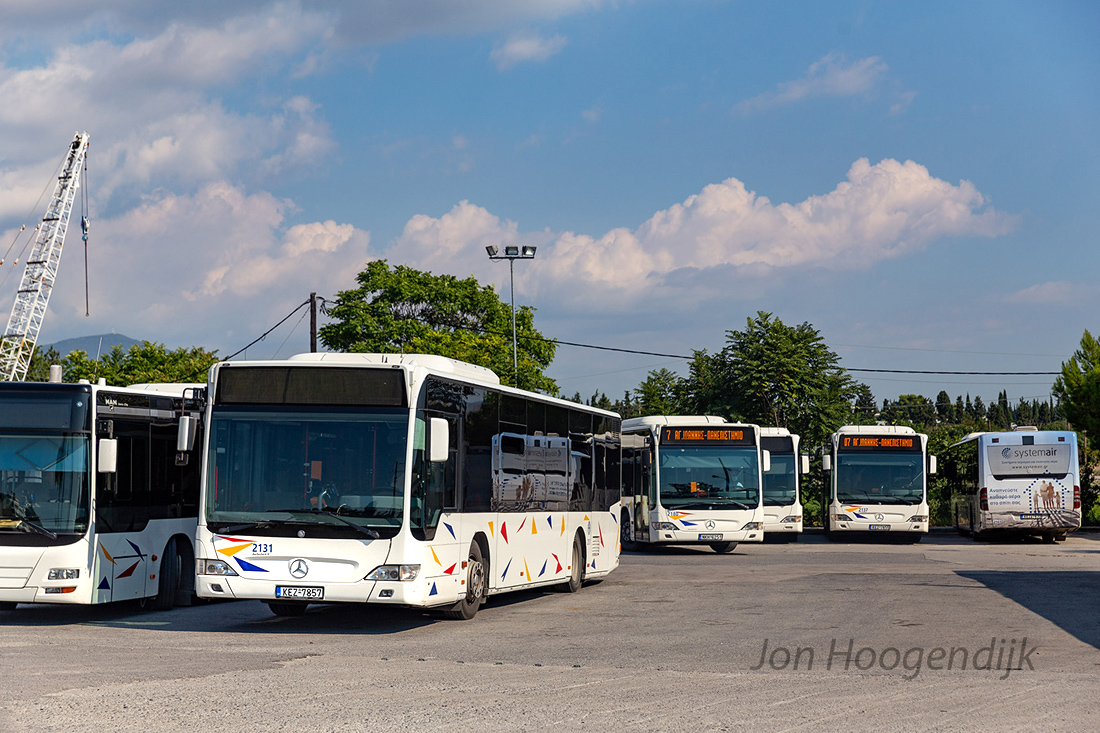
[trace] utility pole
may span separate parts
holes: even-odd
[[[316,292],[311,292],[310,297],[310,353],[317,353],[317,296]]]

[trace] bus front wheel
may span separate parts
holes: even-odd
[[[272,601],[267,603],[271,612],[277,616],[286,617],[299,617],[304,615],[309,604],[300,602],[276,602]]]
[[[725,554],[732,552],[735,547],[738,544],[734,542],[716,542],[709,545],[716,553]]]
[[[466,592],[461,600],[444,613],[447,617],[458,620],[470,620],[475,616],[480,606],[484,602],[486,591],[486,580],[487,574],[479,544],[475,541],[471,545],[468,556],[467,567]]]
[[[150,602],[151,608],[160,611],[171,610],[175,605],[176,596],[182,575],[182,559],[177,549],[176,538],[172,537],[168,542],[163,553],[159,570],[158,593]]]

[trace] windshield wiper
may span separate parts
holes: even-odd
[[[28,531],[42,535],[52,540],[56,540],[59,535],[37,524],[29,519],[25,513],[17,504],[12,504],[12,510],[16,519],[19,520],[19,526]]]
[[[357,524],[335,514],[321,510],[296,508],[290,509],[268,510],[269,513],[305,514],[332,518],[374,539],[378,539],[382,536],[373,529]],[[300,519],[268,519],[223,530],[223,532],[235,531],[239,532],[249,528],[262,528],[279,525],[296,524],[301,524],[317,526],[317,522],[307,522]]]
[[[319,509],[313,510],[298,510],[308,513],[321,516],[329,517],[349,526],[374,539],[378,539],[382,536],[376,530],[362,525],[357,524],[345,518],[333,513],[323,511]]]
[[[264,529],[285,524],[295,523],[291,520],[268,519],[264,520],[236,525],[229,527],[222,528],[217,532],[220,534],[230,534],[253,529]]]
[[[731,501],[725,502],[696,502],[676,505],[668,507],[670,510],[683,509],[709,509],[713,510],[726,508],[731,506],[738,509],[749,510],[755,508],[740,502]]]

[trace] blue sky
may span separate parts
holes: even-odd
[[[231,4],[200,1],[182,9],[130,0],[94,3],[2,0],[0,9],[0,245],[6,251],[76,130],[89,130],[92,316],[86,319],[78,239],[70,239],[41,342],[111,330],[176,346],[202,345],[228,355],[259,335],[314,291],[330,296],[353,285],[355,273],[374,258],[495,283],[507,299],[507,267],[486,260],[485,244],[536,243],[537,259],[517,266],[517,301],[538,307],[537,327],[563,340],[674,354],[716,349],[757,310],[816,326],[847,367],[957,371],[1057,371],[1087,329],[1097,330],[1097,195],[1100,190],[1100,8],[1096,3],[756,3],[719,1],[453,0]],[[683,367],[678,360],[561,347],[550,371],[565,392],[620,394],[642,382],[649,369]],[[1051,377],[946,377],[855,372],[880,399],[906,393],[1043,397]],[[293,320],[247,354],[260,359],[305,350],[306,325]],[[19,271],[9,259],[0,270],[0,304],[12,302]]]

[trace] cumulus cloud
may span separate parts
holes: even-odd
[[[503,71],[521,63],[533,61],[543,61],[560,52],[567,43],[567,39],[559,34],[549,38],[544,38],[536,34],[523,32],[515,34],[508,38],[504,43],[493,50],[491,56],[498,70]]]
[[[889,67],[877,56],[864,58],[849,63],[842,54],[833,53],[824,57],[810,66],[805,76],[799,79],[780,83],[774,90],[743,101],[734,107],[736,112],[747,113],[821,96],[850,96],[870,91],[885,75]]]
[[[1039,305],[1062,304],[1069,302],[1076,296],[1078,288],[1075,284],[1067,281],[1054,281],[1034,285],[1006,296],[1006,302],[1011,303],[1029,305]]]
[[[393,250],[393,256],[414,265],[453,272],[488,272],[499,283],[502,277],[483,265],[485,244],[528,243],[543,244],[536,259],[517,270],[517,288],[530,296],[568,291],[571,300],[581,304],[617,302],[628,307],[633,299],[676,282],[679,289],[692,280],[690,272],[702,273],[701,281],[718,280],[726,284],[739,275],[804,268],[865,269],[878,262],[919,251],[932,241],[947,237],[1004,235],[1016,226],[1018,218],[993,209],[970,181],[952,184],[932,176],[923,165],[887,159],[873,165],[863,158],[852,164],[846,179],[831,191],[796,203],[775,203],[747,189],[744,183],[734,178],[708,186],[685,201],[658,212],[636,229],[617,228],[598,236],[574,233],[522,233],[515,222],[502,221],[486,210],[464,201],[439,219],[423,215],[412,218]],[[721,278],[705,277],[714,272],[723,273]]]
[[[98,220],[90,241],[92,319],[82,326],[89,332],[115,330],[139,337],[158,338],[168,323],[175,338],[209,346],[243,344],[264,331],[314,291],[329,295],[337,284],[348,288],[369,259],[370,233],[332,221],[302,223],[284,229],[285,216],[293,205],[266,193],[249,194],[239,187],[221,182],[208,184],[192,195],[163,194],[149,197],[139,206],[115,218]],[[78,262],[64,263],[50,307],[59,321],[74,321],[83,314],[83,281],[78,276]]]

